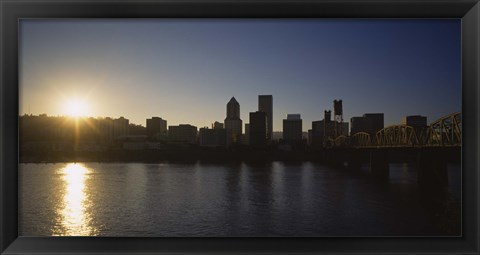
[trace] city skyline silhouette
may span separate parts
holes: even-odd
[[[203,20],[21,20],[20,25],[20,114],[32,114],[65,115],[65,107],[73,100],[85,101],[89,109],[89,116],[117,117],[124,116],[133,123],[144,125],[147,118],[158,116],[168,120],[170,125],[187,124],[202,127],[225,118],[225,103],[234,95],[241,107],[240,118],[247,123],[249,113],[257,111],[257,95],[273,95],[273,131],[281,131],[283,119],[289,114],[300,113],[304,122],[303,131],[308,131],[311,121],[322,120],[324,110],[332,109],[332,99],[343,99],[345,120],[367,113],[384,112],[386,126],[398,123],[403,116],[422,115],[433,121],[447,114],[461,110],[460,48],[460,20],[453,20],[217,20],[213,19]]]
[[[28,113],[24,113],[19,116],[35,116],[58,117],[64,117],[76,119],[87,119],[91,118],[98,119],[118,119],[125,118],[130,121],[130,116],[122,115],[116,117],[110,116],[97,116],[81,115],[77,116],[66,114],[54,115],[50,115],[46,113],[34,114]],[[224,124],[223,120],[228,114],[222,117],[217,118],[219,119],[210,120],[210,124],[202,126],[196,126],[191,123],[186,119],[177,123],[172,125],[182,125],[187,124],[192,125],[198,128],[213,128],[214,123],[217,122]],[[306,120],[301,117],[301,122],[306,124],[302,130],[304,133],[310,129],[313,122],[321,120],[324,120],[324,115],[319,116],[319,118],[315,120]],[[146,127],[147,121],[151,118],[159,118],[165,120],[168,124],[168,120],[158,115],[148,116],[142,123],[137,123],[131,122],[129,123],[138,126]],[[354,118],[362,117],[362,115],[377,114],[385,114],[379,110],[375,112],[365,112],[357,116],[351,116]],[[281,120],[285,119],[290,115],[295,115],[299,114],[302,117],[302,113],[287,113]],[[383,125],[386,127],[401,124],[401,118],[396,123],[392,123],[389,125]],[[427,124],[431,124],[429,123],[438,120],[436,119],[427,119]],[[455,113],[456,112],[450,112],[445,114],[439,118]],[[282,126],[278,129],[272,132],[282,132]],[[243,122],[243,124],[248,124],[248,118],[245,120],[241,119]],[[324,111],[332,111],[333,106],[328,109],[324,109]],[[345,119],[342,121],[350,123],[351,119]],[[407,115],[410,116],[418,116],[427,117],[417,114],[413,115]],[[242,127],[243,132],[245,132],[244,128]],[[403,116],[402,119],[406,117],[408,116]],[[170,124],[167,126],[171,126]],[[252,111],[255,112],[256,110]],[[241,104],[240,107],[241,110]]]

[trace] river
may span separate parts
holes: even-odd
[[[247,163],[215,164],[197,162],[152,164],[136,163],[54,163],[42,164],[28,163],[19,165],[19,236],[184,236],[207,237],[242,236],[446,236],[460,235],[461,169],[459,165],[448,166],[449,181],[448,194],[441,206],[431,206],[428,197],[422,196],[417,184],[415,167],[407,164],[390,164],[390,176],[388,180],[377,180],[368,175],[365,169],[357,171],[333,168],[309,162],[291,164],[276,162],[253,165]]]

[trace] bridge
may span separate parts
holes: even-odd
[[[363,148],[390,148],[403,147],[401,148],[412,147],[420,148],[427,147],[461,147],[462,129],[462,114],[458,112],[443,117],[437,120],[425,127],[417,127],[406,125],[394,125],[383,128],[373,136],[365,132],[359,132],[354,134],[349,137],[343,135],[338,137],[329,139],[328,147],[340,147]]]
[[[424,127],[418,127],[406,125],[394,125],[385,127],[373,135],[365,132],[356,133],[350,136],[340,136],[328,139],[327,145],[322,151],[322,157],[326,162],[336,165],[346,166],[351,169],[357,169],[367,165],[371,175],[380,178],[389,178],[389,166],[391,162],[407,161],[416,166],[418,184],[422,187],[440,192],[441,190],[445,191],[448,181],[447,164],[454,162],[460,164],[462,139],[462,114],[458,112],[444,116]]]

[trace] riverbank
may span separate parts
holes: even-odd
[[[168,161],[187,162],[193,162],[199,160],[206,162],[234,162],[238,161],[257,162],[269,162],[273,161],[296,162],[310,161],[331,164],[341,164],[348,161],[353,157],[360,160],[364,163],[370,163],[370,154],[374,149],[353,149],[349,148],[306,150],[292,150],[288,151],[269,148],[249,148],[245,147],[231,148],[197,148],[171,148],[167,150],[117,150],[95,151],[35,151],[20,153],[19,163],[47,163],[70,162],[116,162],[127,163],[131,162],[148,163],[159,163]],[[421,154],[414,150],[391,149],[385,151],[390,163],[416,162]],[[442,153],[451,162],[460,162],[460,154],[455,151],[449,151]]]
[[[245,150],[199,149],[173,149],[169,150],[139,150],[133,151],[121,150],[117,150],[93,152],[60,152],[38,153],[33,153],[20,156],[20,163],[45,163],[68,162],[134,162],[153,163],[169,161],[195,161],[197,160],[219,162],[244,161],[302,161],[319,160],[322,158],[318,152],[290,151],[266,150]]]

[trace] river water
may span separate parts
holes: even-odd
[[[133,163],[89,163],[19,164],[19,235],[25,236],[209,236],[373,236],[448,236],[460,234],[461,170],[459,165],[448,166],[449,179],[448,194],[441,206],[429,206],[428,197],[422,196],[417,184],[415,167],[405,164],[391,164],[389,180],[377,180],[369,176],[365,169],[357,171],[333,168],[309,162],[290,164],[279,162],[251,165],[246,163],[224,164],[212,164],[198,162],[153,164]]]

